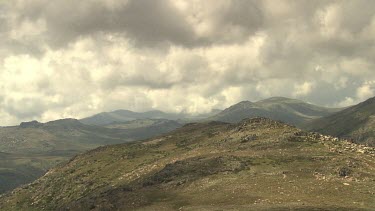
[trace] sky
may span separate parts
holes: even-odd
[[[81,118],[100,112],[118,109],[127,109],[135,111],[160,110],[168,112],[205,113],[214,108],[222,109],[243,100],[255,101],[274,96],[281,96],[300,99],[322,106],[339,107],[355,104],[375,95],[375,0],[342,1],[314,0],[262,0],[91,0],[0,0],[0,113],[1,125],[10,125],[34,119],[44,121],[70,117]]]

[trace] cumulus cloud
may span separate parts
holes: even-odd
[[[301,84],[296,84],[295,86],[295,90],[293,94],[293,95],[297,97],[300,96],[305,96],[311,93],[311,92],[313,88],[314,84],[310,82],[304,82]]]
[[[63,0],[50,1],[44,0],[6,0],[0,2],[0,113],[4,124],[15,124],[21,121],[33,119],[44,121],[66,117],[81,118],[98,112],[124,108],[139,111],[158,109],[171,112],[203,113],[215,108],[224,108],[244,99],[254,101],[273,96],[282,96],[298,98],[314,103],[327,106],[347,106],[374,96],[375,64],[375,17],[373,10],[375,2],[368,0],[349,1],[269,0],[258,1],[246,0],[211,0],[207,1],[189,0],[88,0],[81,1]]]
[[[369,81],[371,82],[367,82],[361,86],[357,89],[357,98],[361,100],[363,100],[371,97],[374,96],[375,85],[375,81]]]

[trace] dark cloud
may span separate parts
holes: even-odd
[[[263,16],[261,6],[257,1],[240,0],[226,1],[218,1],[217,10],[212,10],[205,8],[195,9],[192,14],[187,14],[196,18],[196,22],[192,24],[183,12],[178,10],[170,1],[160,0],[140,0],[116,1],[97,1],[93,0],[89,1],[76,1],[72,0],[58,1],[37,0],[29,1],[18,0],[14,7],[15,19],[12,24],[20,24],[25,21],[31,21],[44,20],[47,26],[43,38],[53,47],[63,47],[79,38],[83,36],[91,36],[98,33],[118,33],[123,34],[132,40],[136,45],[141,46],[154,47],[164,43],[167,43],[189,47],[195,47],[201,45],[210,45],[216,43],[241,42],[261,28],[263,24]],[[206,24],[210,31],[203,35],[197,33],[195,24],[201,23]],[[202,4],[207,8],[214,3],[210,1]],[[191,4],[194,8],[199,7],[199,3]]]
[[[8,99],[5,103],[4,101],[2,106],[3,110],[4,111],[15,117],[19,119],[25,119],[40,118],[41,114],[47,110],[48,110],[48,106],[44,104],[41,100],[32,98],[26,98],[28,97],[16,100],[12,99]]]
[[[263,19],[263,15],[261,9],[257,3],[256,1],[242,0],[235,0],[230,2],[230,6],[223,11],[223,12],[218,18],[220,21],[225,23],[230,24],[241,26],[248,29],[249,30],[254,30],[259,29],[262,25]]]
[[[156,0],[140,0],[122,1],[126,3],[119,1],[114,1],[113,6],[110,2],[102,1],[78,1],[70,0],[54,2],[43,0],[33,1],[24,4],[24,1],[19,1],[19,4],[15,11],[18,16],[16,22],[21,23],[28,20],[33,21],[40,19],[45,20],[47,27],[45,35],[51,46],[56,47],[63,47],[79,38],[83,36],[90,36],[97,33],[123,33],[139,45],[153,46],[158,43],[163,42],[170,42],[176,44],[189,45],[193,43],[195,39],[194,34],[191,28],[181,15],[170,5],[168,1]]]

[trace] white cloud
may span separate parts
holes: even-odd
[[[355,100],[354,99],[350,97],[346,97],[343,101],[340,102],[336,105],[334,106],[341,107],[345,107],[353,105],[355,102]]]
[[[357,98],[360,100],[365,100],[369,98],[374,96],[375,86],[375,82],[373,81],[369,82],[367,82],[357,89]]]
[[[297,97],[300,96],[305,96],[311,93],[314,86],[315,85],[311,82],[304,82],[300,84],[297,84],[293,87],[295,88],[293,94],[293,96]]]
[[[335,38],[336,35],[340,28],[341,16],[341,9],[339,4],[331,4],[324,7],[326,8],[321,9],[316,12],[316,17],[315,17],[320,29],[320,33],[325,37],[330,38]]]

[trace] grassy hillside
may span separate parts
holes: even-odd
[[[211,120],[222,121],[231,123],[235,123],[240,121],[245,118],[264,117],[285,122],[297,126],[301,126],[314,119],[329,115],[340,110],[336,108],[327,108],[309,104],[299,100],[292,99],[280,97],[271,98],[253,103],[254,102],[244,101],[234,105],[226,109],[220,113],[208,119]]]
[[[130,210],[134,209],[147,210],[375,210],[375,165],[374,148],[365,147],[334,138],[313,133],[304,132],[294,127],[263,118],[257,118],[234,124],[215,122],[195,124],[189,124],[168,134],[147,140],[118,145],[101,147],[71,159],[67,164],[56,167],[35,182],[0,197],[0,210]]]
[[[305,128],[312,131],[316,131],[322,133],[351,139],[355,142],[375,146],[375,98],[371,98],[366,101],[329,116],[324,118],[318,119],[305,126]]]
[[[19,185],[31,182],[44,174],[49,169],[59,163],[67,160],[79,153],[104,145],[121,143],[148,138],[171,131],[181,126],[179,123],[172,121],[164,121],[160,120],[147,124],[135,124],[131,127],[123,128],[120,125],[108,127],[91,126],[82,124],[78,120],[70,119],[65,119],[49,122],[44,124],[33,121],[23,123],[19,126],[7,127],[0,128],[0,193],[14,188]]]

